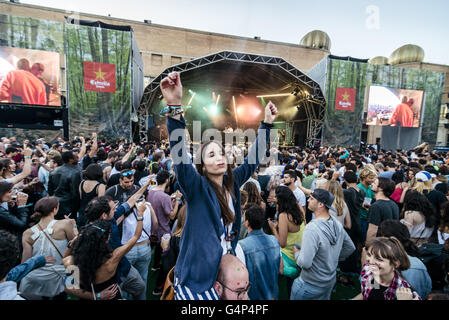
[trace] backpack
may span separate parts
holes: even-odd
[[[432,290],[441,290],[444,288],[445,284],[446,271],[444,269],[445,261],[449,258],[449,254],[444,249],[443,245],[438,244],[434,243],[427,243],[422,245],[419,249],[420,254],[419,259],[424,263],[431,278],[432,282]]]
[[[167,275],[166,282],[165,282],[162,294],[160,300],[174,300],[174,268],[176,267],[173,267],[169,272]]]

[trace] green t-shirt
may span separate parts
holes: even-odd
[[[314,173],[314,174],[307,176],[304,177],[302,182],[302,186],[307,189],[311,189],[313,182],[317,176],[318,175]]]
[[[369,198],[374,199],[374,193],[371,189],[371,185],[367,188],[361,183],[360,182],[357,186],[359,189],[364,191],[365,193],[365,197]],[[368,210],[367,210],[362,207],[360,210],[360,218],[365,219],[367,219],[368,214]]]

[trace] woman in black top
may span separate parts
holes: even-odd
[[[145,201],[141,201],[137,206],[138,213],[136,230],[134,236],[127,242],[113,251],[109,243],[111,231],[111,224],[109,221],[100,219],[91,224],[84,227],[73,245],[72,255],[64,259],[64,266],[73,265],[78,267],[80,271],[80,287],[84,290],[92,292],[94,299],[99,299],[98,293],[118,282],[116,274],[118,265],[120,261],[133,247],[137,242],[141,235],[143,228],[143,218],[146,207]],[[122,299],[119,290],[112,299]]]
[[[84,212],[87,205],[93,198],[103,196],[105,192],[106,185],[101,183],[103,176],[103,172],[101,166],[98,164],[90,164],[86,169],[85,175],[86,179],[82,181],[79,187],[80,201],[80,208],[78,212],[77,223],[79,227],[83,226],[88,222],[84,215]]]

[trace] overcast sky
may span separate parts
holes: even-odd
[[[421,46],[425,52],[425,62],[449,65],[449,0],[437,0],[420,1],[412,0],[317,0],[313,1],[261,0],[161,0],[157,1],[153,0],[67,0],[22,0],[21,2],[73,11],[96,14],[140,21],[147,19],[154,23],[212,32],[248,37],[260,36],[262,39],[299,44],[301,38],[310,31],[317,29],[327,32],[332,41],[331,53],[335,55],[363,58],[371,58],[378,55],[389,57],[392,52],[399,47],[409,43]]]

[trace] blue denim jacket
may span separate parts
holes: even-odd
[[[408,256],[410,263],[410,268],[401,272],[406,281],[413,287],[423,300],[426,299],[427,295],[431,292],[432,286],[432,281],[429,275],[426,267],[422,261],[418,258],[410,256]]]
[[[9,271],[8,275],[7,273],[6,281],[20,282],[25,276],[33,270],[37,268],[45,266],[46,262],[45,256],[41,255],[30,258],[23,263],[18,265]]]
[[[251,286],[249,293],[249,298],[252,300],[269,300],[278,298],[278,279],[281,255],[279,242],[273,235],[267,235],[261,230],[254,230],[244,239],[239,241],[245,255],[247,269],[248,269]]]
[[[185,133],[186,124],[184,119],[181,115],[181,121],[167,116],[167,128],[169,133],[171,153],[173,157],[173,164],[176,176],[187,204],[187,210],[185,223],[180,243],[180,249],[175,268],[175,279],[179,280],[178,285],[188,287],[192,293],[199,294],[208,290],[215,284],[223,251],[221,244],[220,237],[226,232],[221,217],[221,211],[217,197],[210,183],[206,177],[200,175],[192,165],[192,162],[187,153]],[[240,230],[241,209],[240,204],[240,188],[253,174],[259,164],[259,158],[266,154],[267,146],[270,136],[270,127],[263,122],[258,131],[258,136],[250,148],[247,156],[242,164],[232,170],[234,179],[233,192],[233,203],[235,211],[235,220],[231,232],[235,236],[231,243],[233,252],[236,247]],[[229,176],[225,174],[223,178],[226,182]]]

